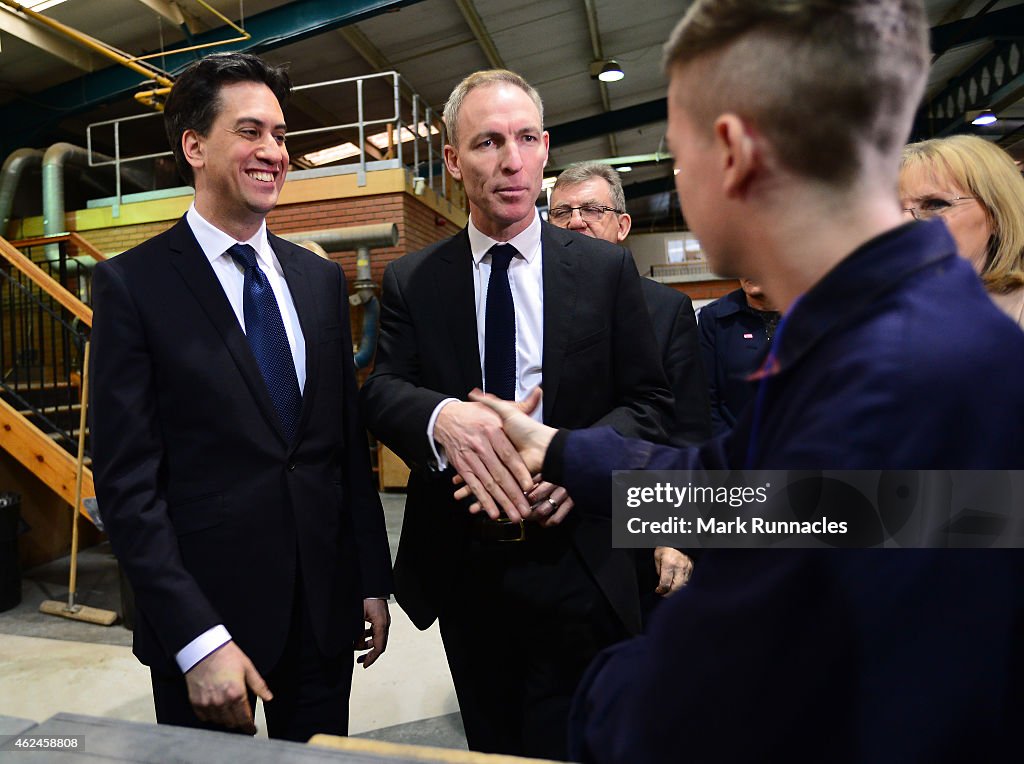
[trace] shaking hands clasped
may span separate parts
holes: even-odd
[[[465,459],[462,466],[453,462],[458,473],[452,481],[459,487],[455,492],[456,499],[475,498],[468,511],[474,513],[483,512],[496,521],[503,513],[512,521],[531,521],[547,526],[556,525],[564,520],[573,507],[573,502],[564,488],[544,481],[540,473],[548,447],[557,430],[534,420],[530,415],[540,403],[543,391],[537,386],[519,403],[508,402],[475,388],[469,395],[470,402],[484,406],[499,418],[501,430],[515,451],[500,453],[496,447],[497,463],[480,459],[473,463]],[[518,480],[519,491],[508,488],[507,475],[522,476],[524,472],[530,477],[528,481]]]

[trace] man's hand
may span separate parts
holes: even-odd
[[[534,486],[530,474],[516,450],[503,431],[501,418],[486,406],[476,403],[454,401],[444,406],[440,411],[434,425],[434,438],[444,448],[447,458],[477,500],[474,511],[482,509],[493,519],[498,519],[502,507],[512,521],[517,521],[529,513],[530,507],[524,494]]]
[[[369,650],[365,654],[358,657],[357,662],[362,664],[364,669],[369,668],[386,650],[390,624],[390,617],[387,600],[375,598],[367,598],[363,600],[364,621],[371,625],[365,629],[363,637],[356,643],[355,650]]]
[[[233,641],[229,641],[192,667],[185,675],[190,702],[196,714],[200,720],[255,735],[254,712],[249,703],[247,687],[266,702],[273,699],[271,691],[246,655]]]
[[[531,474],[540,472],[549,445],[558,430],[533,420],[529,415],[540,404],[542,393],[540,387],[535,387],[523,401],[517,404],[502,400],[492,395],[476,390],[470,392],[469,397],[471,401],[482,403],[500,416],[501,426]]]
[[[654,551],[655,566],[659,577],[659,582],[655,590],[657,594],[667,597],[682,588],[688,581],[693,569],[693,561],[689,556],[672,547],[657,547]]]
[[[574,502],[567,492],[565,488],[545,481],[539,481],[539,474],[536,478],[538,482],[532,491],[526,495],[531,505],[531,515],[523,519],[536,522],[543,527],[550,527],[560,524],[568,515],[574,506]]]

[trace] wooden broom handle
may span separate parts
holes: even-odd
[[[88,394],[88,374],[90,350],[90,343],[87,339],[85,345],[82,372],[81,376],[82,382],[80,409],[80,415],[76,467],[76,477],[74,497],[70,571],[68,602],[69,609],[73,608],[76,591],[78,536],[78,516],[80,511],[84,466],[84,455]]]

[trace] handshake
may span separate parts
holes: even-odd
[[[475,389],[470,393],[468,402],[452,402],[442,408],[435,423],[434,438],[444,449],[448,460],[457,473],[453,480],[456,486],[455,497],[460,500],[473,497],[470,513],[484,512],[495,521],[503,514],[510,520],[537,522],[545,526],[557,525],[567,516],[574,504],[565,489],[545,481],[540,473],[548,447],[557,430],[534,420],[530,416],[541,402],[542,392],[538,386],[521,403],[512,403]]]
[[[547,527],[561,524],[575,505],[565,488],[543,480],[542,469],[549,446],[557,430],[532,419],[531,414],[541,402],[541,388],[534,388],[521,403],[512,403],[475,389],[470,393],[468,402],[452,402],[442,408],[435,423],[434,437],[444,448],[449,462],[458,473],[453,479],[456,499],[475,498],[469,512],[484,512],[493,520],[498,520],[503,513],[512,522],[529,521]],[[654,592],[662,596],[668,596],[686,584],[693,569],[693,561],[681,551],[670,547],[655,547],[654,566],[658,581]]]

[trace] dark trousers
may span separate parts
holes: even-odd
[[[348,711],[353,665],[353,654],[344,650],[340,656],[329,658],[323,655],[316,642],[301,585],[297,585],[295,600],[288,639],[282,655],[273,669],[263,675],[275,698],[264,706],[269,737],[304,743],[317,732],[345,736],[348,730]],[[187,686],[183,675],[179,673],[168,675],[151,670],[157,721],[161,724],[225,731],[221,726],[200,721],[196,716],[188,699]],[[255,709],[255,695],[249,692],[250,705]]]
[[[440,621],[441,633],[453,679],[470,750],[563,760],[567,758],[567,728],[569,707],[576,687],[591,659],[604,647],[628,636],[625,629],[583,564],[566,533],[557,529],[518,542],[472,542],[465,571]]]

